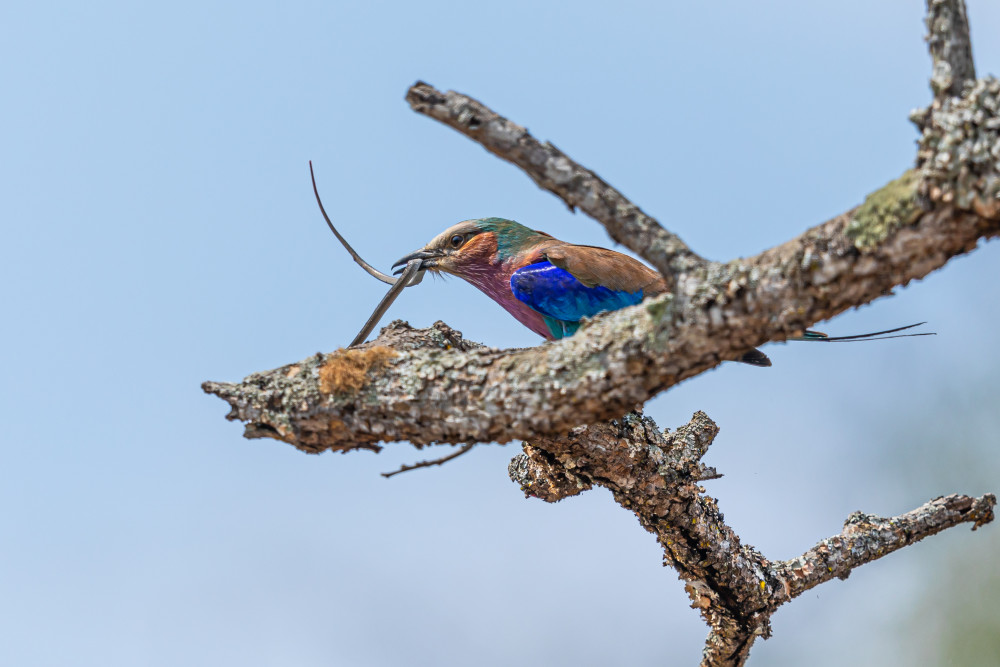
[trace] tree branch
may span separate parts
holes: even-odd
[[[508,472],[527,495],[554,502],[597,485],[610,489],[617,503],[635,513],[641,525],[656,536],[664,551],[664,561],[678,572],[693,603],[711,628],[703,656],[703,666],[743,665],[755,638],[770,636],[769,618],[779,606],[815,586],[834,578],[846,578],[853,569],[959,523],[972,523],[974,528],[993,520],[996,497],[990,494],[977,498],[955,495],[936,499],[908,513],[888,519],[857,512],[847,519],[843,533],[823,541],[797,558],[787,561],[771,562],[751,546],[745,544],[723,520],[715,499],[706,495],[700,482],[717,474],[700,462],[719,430],[706,414],[699,412],[674,433],[660,432],[652,420],[633,412],[618,421],[573,429],[567,436],[533,441],[512,462]]]
[[[855,511],[845,522],[842,533],[822,541],[799,557],[778,563],[774,567],[775,575],[785,584],[785,599],[791,599],[824,582],[835,578],[846,579],[853,569],[960,523],[973,523],[973,531],[994,519],[995,494],[987,494],[979,498],[953,494],[932,500],[918,508],[896,517],[886,518]]]
[[[933,67],[930,83],[936,98],[947,96],[961,96],[964,85],[974,81],[976,77],[971,48],[970,32],[964,2],[960,0],[927,0],[927,14],[925,21],[928,31],[926,39],[932,59]]]
[[[1000,234],[1000,219],[988,219],[947,205],[923,214],[915,203],[917,180],[912,173],[872,196],[866,204],[813,229],[797,239],[748,260],[708,265],[682,277],[673,293],[595,319],[570,338],[535,348],[501,351],[473,346],[442,324],[421,332],[396,323],[369,345],[395,349],[391,360],[365,374],[366,382],[353,391],[323,392],[319,384],[318,367],[338,367],[345,359],[343,351],[314,357],[292,365],[310,371],[289,376],[291,366],[251,375],[241,383],[204,383],[204,390],[222,397],[234,408],[229,416],[264,428],[254,430],[312,450],[348,449],[381,441],[406,440],[419,444],[522,439],[559,434],[577,425],[617,417],[664,390],[768,340],[776,340],[880,296],[943,265],[952,257],[975,248],[979,238]],[[393,347],[405,338],[405,348]]]
[[[501,116],[473,98],[453,91],[441,92],[425,82],[417,82],[407,91],[406,100],[413,110],[439,121],[465,135],[499,157],[519,167],[541,188],[551,192],[561,199],[573,210],[578,207],[605,227],[612,238],[646,259],[665,276],[672,276],[691,269],[703,261],[678,237],[660,226],[659,222],[647,214],[593,172],[578,164],[549,142],[541,143],[523,127]]]
[[[704,494],[700,481],[717,477],[716,471],[700,462],[719,430],[706,414],[699,412],[673,434],[660,431],[652,420],[634,412],[617,421],[573,429],[567,436],[525,443],[523,452],[510,465],[511,476],[527,495],[553,502],[596,485],[610,489],[617,503],[635,513],[641,525],[656,536],[664,551],[664,563],[671,566],[686,583],[685,590],[711,629],[701,665],[715,667],[743,664],[756,637],[770,635],[767,588],[759,585],[770,563],[752,547],[742,544],[735,532],[725,524],[715,499]],[[575,488],[563,481],[575,480]]]

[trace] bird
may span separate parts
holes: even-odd
[[[584,318],[638,304],[644,299],[667,292],[669,286],[661,274],[626,254],[596,246],[571,244],[508,219],[488,217],[460,222],[443,231],[422,248],[403,257],[393,264],[393,269],[419,259],[419,269],[453,275],[467,281],[495,301],[526,327],[548,340],[558,340],[575,334]],[[807,330],[798,340],[852,340],[893,333],[916,325],[881,332],[833,338],[817,331]],[[736,360],[755,366],[771,366],[771,360],[761,350],[751,349]]]

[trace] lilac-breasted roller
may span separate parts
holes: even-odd
[[[474,285],[498,303],[529,329],[550,340],[571,336],[578,329],[583,318],[637,304],[647,297],[658,295],[668,289],[662,275],[627,255],[600,247],[570,244],[501,217],[462,221],[444,231],[423,248],[400,259],[394,266],[401,266],[414,259],[421,260],[420,268],[455,275]],[[770,360],[760,350],[752,350],[743,355],[740,361],[760,366],[770,366]]]
[[[512,221],[494,217],[461,222],[444,231],[423,248],[400,259],[393,267],[421,259],[419,268],[458,276],[474,285],[503,307],[528,328],[549,340],[559,339],[574,334],[583,318],[633,305],[667,290],[666,283],[661,275],[630,256],[600,247],[570,244]],[[832,337],[818,331],[808,331],[793,340],[835,342],[932,335],[928,333],[888,335],[919,326],[922,322],[888,330],[856,335]],[[771,362],[763,352],[752,348],[738,360],[756,366],[770,366]]]

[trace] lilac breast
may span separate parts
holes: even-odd
[[[511,264],[504,263],[496,265],[475,265],[462,267],[461,277],[475,286],[504,308],[520,322],[536,333],[548,339],[553,338],[541,314],[533,310],[526,304],[515,297],[510,287],[510,279],[515,267]]]

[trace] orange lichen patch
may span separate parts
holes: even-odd
[[[330,434],[334,439],[339,440],[346,438],[350,436],[350,431],[342,420],[338,419],[330,419],[328,423],[328,430]]]
[[[384,368],[389,359],[398,355],[395,351],[387,347],[381,346],[375,346],[364,350],[340,350],[328,356],[324,364],[319,370],[320,390],[325,393],[353,393],[361,389],[367,381],[367,375],[369,371],[376,371]]]

